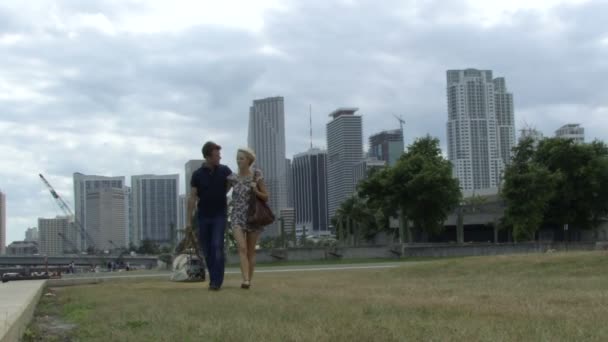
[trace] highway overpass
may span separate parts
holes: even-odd
[[[119,256],[113,255],[79,255],[77,256],[51,256],[47,257],[43,256],[0,256],[0,266],[37,266],[46,264],[51,265],[64,266],[74,262],[76,266],[94,265],[98,265],[102,267],[109,262],[116,261]],[[147,268],[156,267],[158,260],[157,256],[137,256],[123,255],[121,260],[133,266],[139,265],[144,266]]]

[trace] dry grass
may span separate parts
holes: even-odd
[[[39,311],[52,310],[66,322],[78,324],[70,334],[75,340],[88,341],[408,341],[416,340],[439,341],[457,340],[462,341],[608,341],[608,255],[604,253],[572,253],[564,254],[487,257],[452,259],[406,264],[396,269],[262,274],[256,276],[254,287],[248,291],[240,290],[238,277],[231,275],[227,277],[225,288],[219,292],[208,292],[203,284],[179,284],[162,281],[109,284],[56,289],[57,298],[44,298]]]

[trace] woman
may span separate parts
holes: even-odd
[[[264,227],[248,225],[247,221],[250,195],[254,194],[263,201],[267,201],[269,196],[264,182],[261,170],[257,169],[253,170],[252,166],[256,158],[255,154],[251,149],[245,148],[240,148],[237,153],[237,157],[238,173],[232,175],[228,178],[233,188],[232,197],[232,211],[230,216],[232,229],[234,237],[237,243],[240,260],[240,266],[243,280],[241,288],[246,289],[250,289],[255,263],[256,244]]]

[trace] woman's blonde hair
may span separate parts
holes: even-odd
[[[254,151],[251,149],[246,147],[242,147],[237,150],[237,154],[239,153],[243,153],[249,160],[249,165],[252,166],[256,159],[256,155]]]

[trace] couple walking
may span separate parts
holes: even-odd
[[[238,246],[240,265],[243,281],[240,288],[249,289],[255,266],[255,247],[264,226],[248,224],[248,219],[250,199],[252,194],[265,203],[269,197],[261,170],[252,168],[256,158],[254,151],[247,148],[240,148],[237,153],[236,159],[238,167],[238,173],[234,174],[228,166],[220,164],[221,156],[221,147],[213,142],[206,142],[201,150],[205,161],[200,168],[194,172],[190,181],[191,187],[191,193],[188,200],[187,217],[191,218],[198,202],[197,213],[199,232],[199,240],[207,266],[209,274],[209,289],[218,291],[221,287],[224,279],[225,258],[224,253],[224,244],[225,228],[227,224],[227,204],[226,195],[232,188],[232,210],[230,216],[232,231]],[[186,229],[193,229],[189,222]]]

